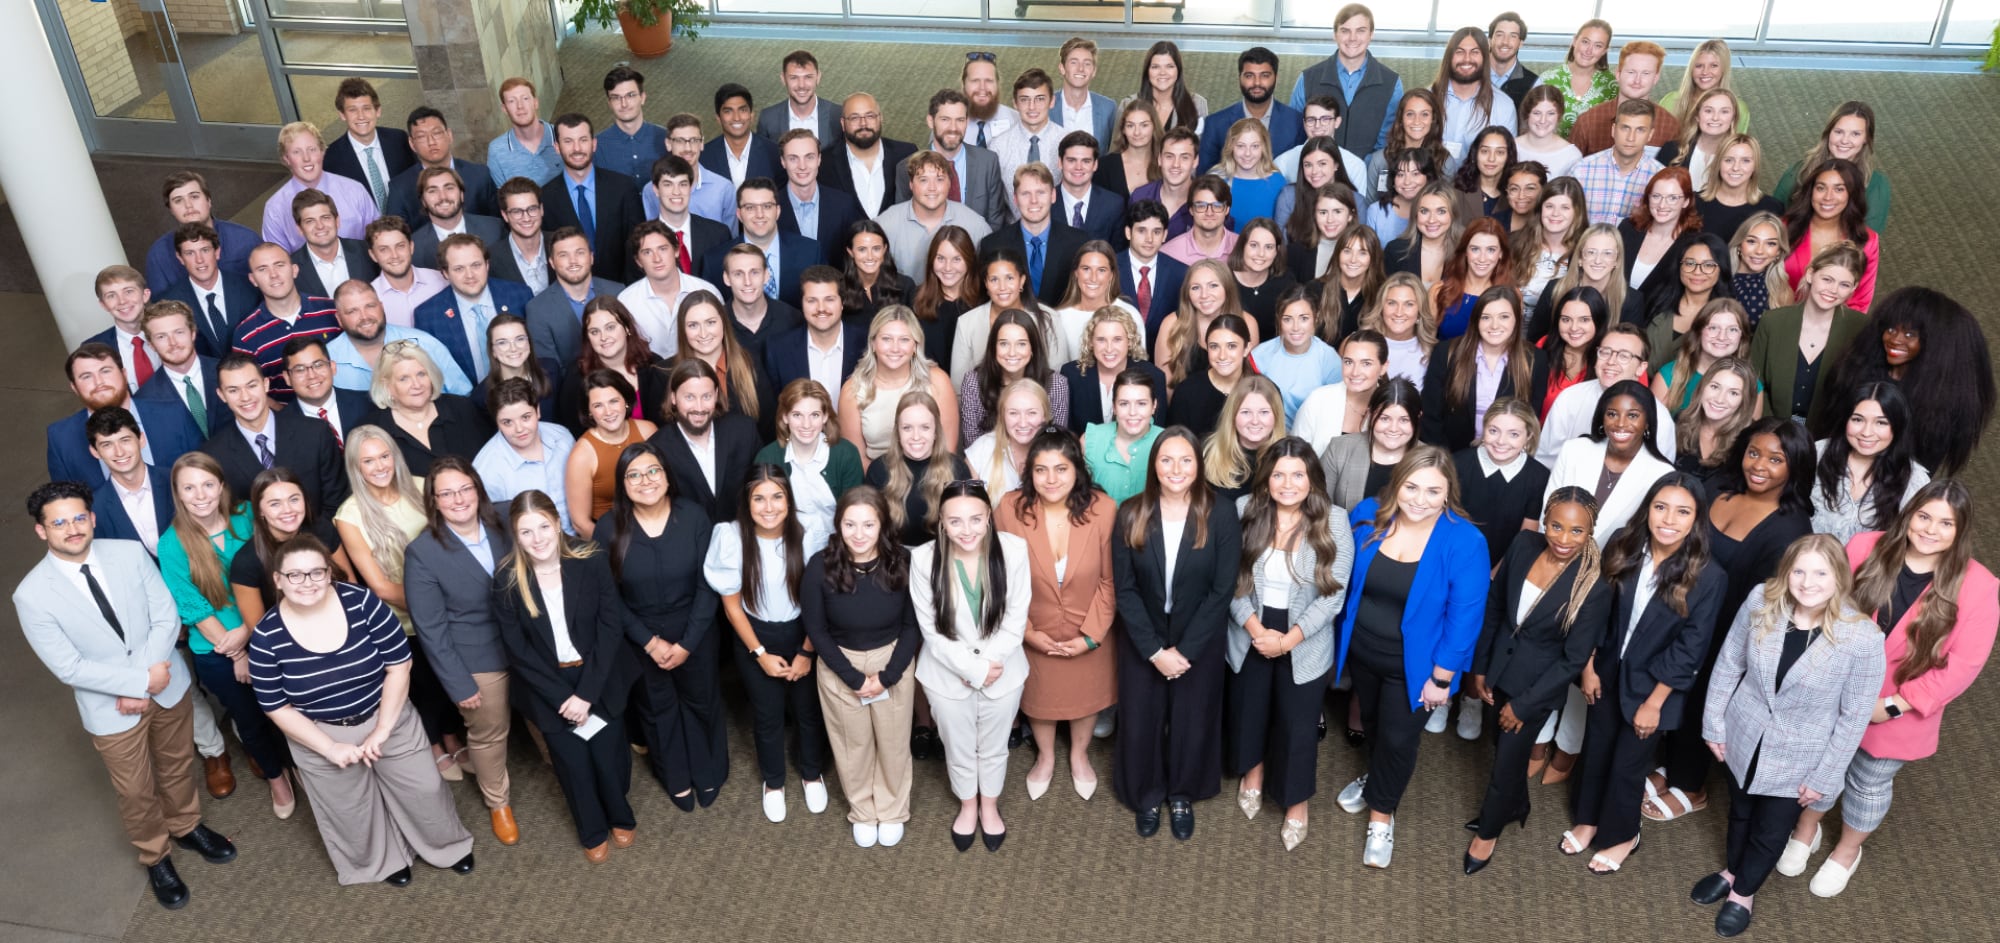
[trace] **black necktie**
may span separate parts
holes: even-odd
[[[226,346],[230,339],[227,320],[217,305],[216,293],[212,291],[206,294],[206,312],[213,333],[221,344]]]
[[[89,564],[80,565],[80,570],[86,581],[89,590],[102,616],[119,636],[121,640],[125,640],[125,634],[112,606],[101,586],[91,573]]]

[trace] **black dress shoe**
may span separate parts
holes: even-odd
[[[1172,833],[1176,839],[1185,841],[1192,837],[1194,830],[1194,816],[1190,800],[1172,800],[1169,805],[1169,813]]]
[[[1480,828],[1481,819],[1478,815],[1464,823],[1463,829],[1467,831],[1477,833]]]
[[[1008,750],[1018,749],[1022,744],[1030,739],[1028,732],[1023,725],[1017,725],[1011,728],[1008,740]]]
[[[913,728],[911,748],[913,759],[930,760],[942,758],[941,742],[934,728],[923,726]]]
[[[957,851],[962,853],[968,851],[972,846],[974,842],[975,834],[971,833],[960,834],[953,830],[951,834],[953,844]]]
[[[676,795],[669,794],[670,802],[677,808],[684,812],[691,812],[695,807],[696,800],[691,789],[688,793]]]
[[[474,869],[474,855],[469,851],[464,857],[450,866],[450,870],[457,874],[463,875],[471,873]]]
[[[696,801],[701,808],[709,808],[718,797],[720,786],[709,789],[697,789],[695,793]]]
[[[174,839],[175,843],[182,848],[196,852],[211,864],[227,863],[235,859],[238,851],[227,838],[211,830],[204,824],[197,824],[188,834]]]
[[[1316,735],[1317,741],[1324,741],[1328,732],[1328,726],[1323,716],[1316,724]]]
[[[983,843],[989,852],[998,852],[1006,837],[1005,831],[996,834],[982,831],[981,838]]]
[[[393,873],[384,879],[383,883],[397,887],[409,886],[413,878],[412,867],[406,866]]]
[[[163,858],[158,862],[148,867],[149,882],[153,893],[160,905],[166,909],[175,910],[183,907],[187,904],[190,894],[188,887],[178,875],[170,858]]]
[[[1359,749],[1366,745],[1367,739],[1365,732],[1346,727],[1343,731],[1347,742],[1353,748]]]
[[[1731,882],[1717,872],[1704,877],[1695,884],[1690,894],[1691,899],[1697,904],[1704,906],[1712,905],[1724,899],[1730,892],[1732,888]]]
[[[1136,829],[1139,836],[1143,838],[1153,837],[1158,832],[1161,820],[1161,815],[1159,807],[1153,807],[1136,812]]]
[[[1491,856],[1485,859],[1474,858],[1468,850],[1463,856],[1463,864],[1464,874],[1469,876],[1477,873],[1488,865],[1491,860]]]
[[[1719,908],[1715,921],[1715,933],[1721,937],[1732,937],[1742,934],[1749,926],[1752,919],[1752,910],[1732,901],[1727,901]]]

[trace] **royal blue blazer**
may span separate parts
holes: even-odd
[[[1448,510],[1442,512],[1417,566],[1401,625],[1404,642],[1404,674],[1412,712],[1421,708],[1420,692],[1438,666],[1454,672],[1452,692],[1457,693],[1460,678],[1470,669],[1482,628],[1490,580],[1486,543],[1478,526]],[[1345,608],[1340,617],[1336,674],[1344,668],[1369,567],[1381,549],[1381,543],[1373,539],[1377,500],[1371,497],[1360,502],[1349,514],[1356,550],[1355,561]]]

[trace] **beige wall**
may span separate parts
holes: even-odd
[[[236,35],[240,30],[232,3],[227,0],[164,0],[168,15],[177,32],[187,34],[218,35]]]
[[[99,115],[109,114],[132,103],[140,94],[140,85],[125,39],[129,32],[137,32],[136,6],[132,12],[134,29],[128,29],[119,4],[91,2],[87,0],[59,0],[59,8],[95,111]]]
[[[561,79],[547,0],[408,0],[405,10],[425,101],[445,112],[453,127],[461,156],[482,160],[486,143],[509,127],[498,101],[498,88],[509,76],[524,76],[535,83],[546,115],[561,93]]]

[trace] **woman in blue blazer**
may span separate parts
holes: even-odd
[[[1363,864],[1386,869],[1392,854],[1395,811],[1414,770],[1419,739],[1431,711],[1449,706],[1462,674],[1471,667],[1484,616],[1490,576],[1484,536],[1460,508],[1452,458],[1442,448],[1414,446],[1396,466],[1383,493],[1391,503],[1384,509],[1376,496],[1361,501],[1350,514],[1356,553],[1346,608],[1340,619],[1337,674],[1351,662],[1353,682],[1371,747],[1368,770],[1340,792],[1337,801],[1348,813],[1371,812]]]

